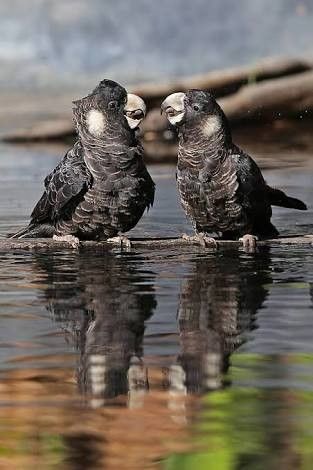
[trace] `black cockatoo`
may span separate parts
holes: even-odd
[[[155,186],[143,161],[143,150],[135,131],[145,114],[145,104],[141,98],[132,94],[128,94],[122,86],[110,80],[104,80],[87,96],[74,102],[73,114],[78,136],[76,143],[66,154],[62,160],[45,180],[45,191],[32,212],[29,226],[15,234],[12,238],[51,237],[68,241],[75,246],[81,239],[94,240],[105,240],[132,229],[139,221],[145,210],[153,205]],[[121,242],[129,243],[126,237],[120,237]]]
[[[199,240],[201,244],[217,244],[208,234],[216,234],[225,239],[241,239],[245,248],[254,250],[257,238],[266,238],[278,236],[278,232],[271,222],[272,205],[302,210],[306,210],[306,205],[299,200],[288,196],[283,192],[267,185],[258,166],[250,156],[245,153],[233,143],[230,127],[227,118],[210,92],[198,90],[190,90],[186,93],[175,93],[168,96],[163,102],[161,106],[171,124],[178,128],[179,141],[177,175],[177,181],[181,202],[187,216],[191,220],[196,233],[195,237],[185,237]]]

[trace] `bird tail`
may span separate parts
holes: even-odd
[[[6,237],[11,239],[34,238],[49,238],[53,236],[54,232],[54,227],[50,225],[46,224],[42,224],[38,225],[34,224],[29,224],[28,226],[22,229],[16,233],[14,234],[10,234]]]
[[[288,208],[291,208],[299,210],[307,210],[307,207],[305,203],[298,199],[291,197],[287,195],[282,191],[278,189],[267,186],[267,193],[269,197],[270,203],[271,205]]]

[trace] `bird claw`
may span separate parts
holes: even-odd
[[[117,237],[112,237],[107,239],[107,242],[118,245],[122,248],[121,249],[125,248],[129,250],[131,247],[131,243],[129,239],[125,236],[115,236]]]
[[[244,251],[248,253],[254,253],[256,250],[258,237],[254,235],[247,234],[240,238],[239,237],[239,241],[242,242]]]
[[[80,240],[76,237],[72,235],[65,235],[61,236],[55,235],[53,236],[53,240],[60,242],[65,242],[69,243],[72,248],[77,249],[79,249],[78,248],[80,244]]]
[[[208,247],[217,249],[218,248],[218,244],[216,240],[214,238],[210,237],[203,233],[198,233],[198,234],[191,236],[186,234],[182,234],[182,239],[183,239],[190,242],[196,242],[200,244],[204,248]]]

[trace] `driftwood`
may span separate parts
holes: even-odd
[[[63,241],[56,241],[52,239],[0,239],[0,252],[41,251],[50,251],[77,250],[68,243]],[[130,238],[132,249],[179,249],[190,246],[196,246],[202,249],[215,250],[213,247],[203,248],[197,243],[188,241],[182,238],[172,238]],[[276,246],[274,245],[286,246],[290,245],[297,246],[303,245],[309,246],[313,245],[313,235],[309,235],[288,237],[259,241],[257,246]],[[78,250],[91,252],[108,251],[121,246],[116,244],[106,242],[82,241],[79,246]],[[236,249],[243,245],[238,241],[218,240],[218,247],[222,249]]]
[[[72,120],[71,118],[58,118],[52,119],[51,119],[40,121],[42,122],[35,122],[34,125],[27,129],[23,128],[17,130],[4,136],[2,140],[6,142],[18,143],[23,142],[45,141],[50,140],[61,140],[75,135],[75,131]]]
[[[0,93],[0,140],[16,142],[56,139],[61,139],[74,133],[72,118],[72,98],[81,96],[81,91],[60,91],[52,90],[48,92],[47,90],[38,91],[10,90],[6,91],[2,90]]]
[[[273,119],[279,117],[281,112],[287,115],[303,112],[306,117],[312,110],[312,64],[301,60],[271,59],[252,66],[232,68],[161,84],[144,84],[133,87],[132,91],[142,96],[146,101],[150,111],[142,126],[144,135],[151,133],[147,140],[154,140],[156,132],[163,132],[167,125],[166,121],[160,117],[159,106],[164,97],[176,91],[185,91],[190,88],[197,88],[213,90],[217,97],[225,97],[220,101],[230,119],[236,121],[247,118],[252,119],[259,117],[262,110],[262,116]],[[0,115],[0,139],[9,142],[17,142],[60,139],[73,135],[74,130],[71,118],[71,102],[74,97],[78,97],[86,92],[76,90],[73,96],[67,92],[53,96],[48,96],[44,94],[2,93]],[[161,133],[161,140],[165,140]]]
[[[133,92],[143,97],[149,108],[159,107],[164,98],[171,93],[178,91],[184,92],[192,88],[197,88],[207,90],[212,90],[217,97],[224,96],[236,92],[242,86],[246,84],[259,82],[265,80],[277,78],[301,73],[312,69],[312,65],[305,61],[288,59],[269,59],[261,61],[256,65],[231,68],[223,70],[210,72],[206,74],[198,75],[179,80],[175,80],[159,84],[156,83],[139,85],[133,88]]]
[[[242,87],[237,93],[218,99],[218,101],[228,118],[232,123],[245,120],[254,121],[258,120],[269,121],[276,119],[282,119],[297,116],[302,116],[302,118],[313,118],[313,69],[306,72],[282,78],[273,79],[254,84],[250,84]],[[149,112],[142,126],[143,135],[147,136],[154,133],[160,134],[168,129],[168,124],[164,115],[161,116],[159,110],[156,109]]]
[[[223,98],[219,101],[226,114],[231,121],[252,120],[258,119],[267,120],[279,119],[293,116],[308,117],[313,118],[313,70],[299,74],[273,80],[268,80],[261,83],[244,86],[236,94]]]

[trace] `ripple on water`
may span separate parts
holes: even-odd
[[[127,253],[114,252],[96,256],[82,253],[22,253],[0,254],[0,465],[4,468],[27,468],[37,463],[42,468],[196,468],[309,468],[312,460],[312,368],[313,354],[311,337],[313,328],[312,289],[313,256],[311,248],[262,248],[255,256],[233,251],[206,253],[195,247],[179,250],[143,250]],[[165,179],[163,172],[155,167],[153,171],[162,174],[156,206],[133,233],[174,235],[189,229],[177,205],[173,175]],[[40,192],[35,175],[37,159],[30,159],[25,178],[11,169],[10,191],[25,183],[23,205],[16,204],[21,192],[12,195],[12,214],[7,218],[8,206],[4,207],[0,227],[3,233],[26,222],[29,209]],[[294,174],[293,193],[310,201],[309,174]],[[274,216],[285,234],[294,229],[290,224],[290,212],[280,210]],[[268,181],[287,188],[290,183],[288,175],[269,172]],[[297,213],[294,222],[309,232],[308,214]],[[45,174],[53,161],[48,159],[41,162]],[[164,222],[164,211],[169,219]]]

